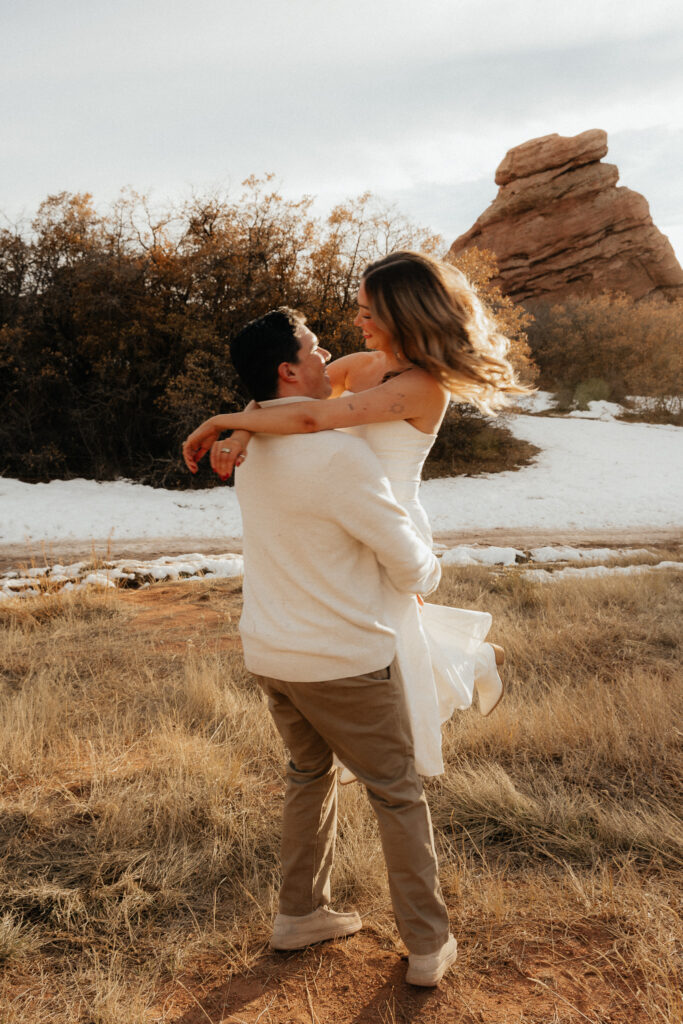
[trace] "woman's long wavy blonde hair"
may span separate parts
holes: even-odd
[[[499,330],[492,317],[484,308],[466,277],[454,267],[423,254],[410,251],[397,251],[370,264],[362,275],[373,317],[392,337],[407,361],[426,370],[451,392],[456,401],[470,402],[486,414],[492,414],[509,403],[508,395],[527,394],[531,390],[518,381],[513,367],[506,357],[510,342]]]

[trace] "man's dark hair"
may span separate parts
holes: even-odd
[[[288,307],[280,307],[248,323],[230,342],[231,360],[244,386],[254,400],[259,401],[277,398],[278,388],[278,367],[282,362],[298,363],[300,346],[296,333],[305,322],[305,318],[298,312]]]

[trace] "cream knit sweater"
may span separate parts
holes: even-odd
[[[291,681],[321,681],[374,671],[390,664],[395,654],[395,636],[383,612],[381,566],[395,587],[402,591],[427,594],[439,584],[440,567],[430,548],[419,537],[406,512],[395,501],[377,458],[363,441],[338,430],[299,435],[255,435],[250,442],[248,459],[236,472],[236,490],[243,517],[244,599],[240,628],[247,668],[255,674]],[[265,405],[305,399],[278,399]]]

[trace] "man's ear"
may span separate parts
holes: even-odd
[[[291,383],[297,380],[296,364],[285,362],[278,364],[278,378],[286,383]]]

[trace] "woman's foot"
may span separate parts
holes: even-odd
[[[479,705],[480,713],[485,717],[491,714],[503,697],[505,688],[497,668],[503,665],[505,658],[504,648],[494,644],[486,643],[481,645],[476,661],[474,686],[479,698]]]

